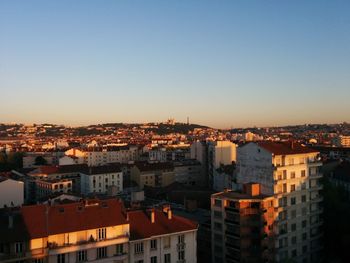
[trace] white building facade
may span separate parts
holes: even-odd
[[[8,178],[4,178],[0,177],[0,208],[2,208],[5,206],[10,207],[17,206],[21,206],[24,202],[24,183],[21,181],[13,180]]]
[[[241,184],[255,182],[261,184],[261,193],[274,196],[275,218],[276,218],[275,227],[276,241],[275,245],[276,251],[276,262],[280,262],[284,260],[293,258],[297,262],[320,262],[320,252],[322,249],[321,237],[322,239],[322,219],[321,215],[323,211],[321,204],[322,198],[320,191],[322,187],[320,180],[322,176],[318,170],[322,164],[318,159],[318,152],[314,150],[289,142],[282,143],[266,142],[261,142],[257,143],[249,143],[238,149],[238,153],[237,168],[238,168],[237,183]]]

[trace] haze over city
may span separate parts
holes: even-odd
[[[2,38],[0,45],[0,87],[1,93],[0,122],[42,123],[46,122],[70,125],[81,125],[110,122],[155,122],[171,117],[184,122],[189,115],[192,122],[219,128],[316,123],[333,123],[349,121],[350,103],[349,75],[350,59],[350,3],[345,1],[223,1],[216,3],[209,1],[102,1],[38,1],[0,1],[0,31]]]

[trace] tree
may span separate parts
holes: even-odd
[[[41,156],[37,156],[35,159],[35,165],[47,165],[47,163],[46,159]]]

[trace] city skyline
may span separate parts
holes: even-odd
[[[108,2],[79,1],[74,3],[66,1],[55,2],[33,1],[26,3],[4,0],[0,5],[0,31],[4,38],[0,45],[0,88],[2,100],[0,122],[37,123],[44,122],[76,126],[112,122],[157,122],[173,117],[181,122],[186,122],[186,117],[190,116],[191,122],[218,128],[265,126],[276,126],[311,123],[339,123],[349,120],[350,105],[347,100],[350,95],[348,69],[350,65],[350,4],[345,1],[316,1],[270,2],[254,1],[247,3],[226,1],[216,4],[210,1],[204,1],[199,4],[193,1]]]

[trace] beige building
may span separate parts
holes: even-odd
[[[144,189],[144,186],[159,187],[164,187],[169,185],[175,182],[175,178],[174,167],[172,163],[165,162],[161,163],[155,163],[139,162],[134,165],[131,169],[131,180],[137,183],[140,189]]]
[[[276,235],[275,246],[276,254],[275,258],[276,262],[280,262],[285,259],[292,258],[297,262],[320,262],[320,253],[322,249],[321,239],[323,234],[321,228],[323,223],[321,216],[323,209],[321,205],[322,197],[320,191],[322,187],[320,180],[322,176],[319,169],[322,164],[318,159],[319,153],[314,150],[292,142],[261,142],[257,143],[249,143],[239,148],[238,153],[237,166],[238,170],[237,179],[237,184],[242,184],[251,182],[255,182],[261,184],[261,194],[270,195],[274,197],[275,216],[276,219],[274,229]]]
[[[91,147],[84,149],[71,149],[65,152],[65,156],[74,157],[78,158],[77,163],[85,163],[89,166],[96,166],[105,165],[109,163],[126,163],[138,160],[139,156],[139,150],[137,146],[105,146],[101,147],[97,146],[98,147]],[[67,158],[66,162],[71,162]]]
[[[170,209],[164,211],[156,209],[148,210],[126,211],[121,201],[116,199],[106,200],[87,200],[65,204],[52,204],[25,206],[15,211],[0,210],[0,262],[5,263],[15,262],[36,263],[76,263],[81,262],[110,263],[161,262],[168,263],[173,262],[196,263],[196,242],[197,224],[182,217],[173,216]]]

